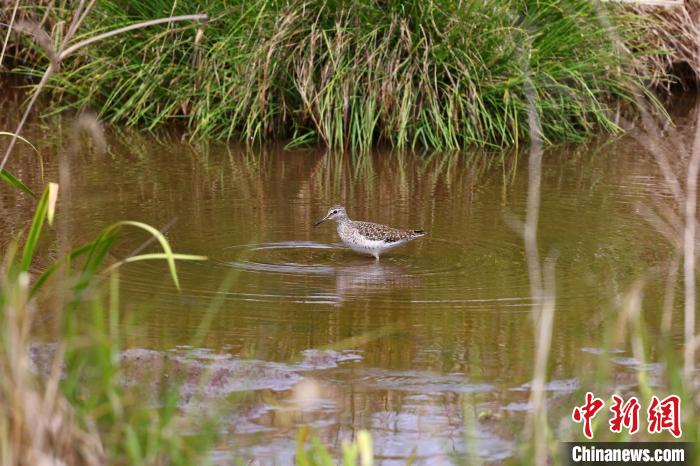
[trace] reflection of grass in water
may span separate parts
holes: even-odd
[[[309,175],[309,180],[302,185],[304,196],[317,200],[320,205],[324,206],[339,202],[356,201],[358,205],[346,205],[355,216],[356,209],[363,209],[365,215],[372,212],[364,206],[381,206],[379,201],[409,204],[430,199],[438,186],[446,189],[449,198],[457,200],[472,190],[497,166],[502,166],[504,180],[503,188],[507,189],[514,177],[518,157],[506,151],[495,154],[482,151],[467,154],[457,151],[449,151],[419,156],[399,151],[352,157],[334,153],[329,153],[320,158]]]

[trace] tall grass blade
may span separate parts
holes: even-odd
[[[5,169],[0,169],[0,178],[15,187],[35,198],[36,198],[36,194],[28,187],[18,179]],[[31,142],[24,138],[20,136],[13,133],[4,131],[0,131],[0,136],[8,136],[12,137],[16,136],[20,140],[24,142],[30,146],[38,154],[39,152],[35,146]]]
[[[28,187],[22,182],[5,169],[0,170],[0,178],[9,184],[29,195],[36,198],[36,194]]]
[[[15,133],[4,131],[0,131],[0,135],[3,136],[15,137],[21,141],[29,145],[35,152],[39,153],[38,149],[28,140],[25,138]]]
[[[56,204],[58,197],[59,185],[55,183],[51,182],[48,185],[47,213],[47,219],[49,226],[53,226],[53,221],[55,216]]]
[[[52,275],[63,265],[87,253],[91,250],[93,243],[89,243],[75,249],[59,260],[55,261],[40,274],[35,281],[30,292],[30,296],[33,296]]]
[[[157,229],[144,223],[135,221],[121,221],[114,225],[119,226],[133,226],[144,230],[151,234],[160,244],[164,252],[166,262],[168,263],[169,268],[173,282],[179,291],[180,285],[175,264],[175,257],[169,243],[163,234]],[[192,258],[187,260],[193,260]]]
[[[45,219],[50,215],[50,223],[53,218],[58,187],[57,183],[49,183],[45,189],[38,203],[35,213],[23,250],[19,269],[23,272],[27,272],[31,264],[44,223]]]
[[[163,259],[167,260],[171,258],[175,260],[194,261],[202,261],[207,259],[207,256],[172,253],[174,254],[169,255],[165,253],[149,253],[130,257],[123,260],[112,265],[106,269],[105,273],[111,272],[112,270],[116,269],[125,264],[149,260],[159,260]]]

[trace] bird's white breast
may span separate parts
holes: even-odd
[[[373,254],[391,249],[403,243],[405,241],[397,241],[392,243],[388,243],[383,240],[371,240],[360,234],[354,229],[346,225],[339,223],[337,227],[338,236],[345,245],[354,251],[367,254]]]

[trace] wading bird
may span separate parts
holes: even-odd
[[[385,225],[359,221],[354,221],[349,218],[344,207],[339,205],[335,205],[329,209],[325,217],[314,223],[314,227],[328,220],[334,220],[337,225],[337,233],[342,242],[353,251],[374,256],[378,260],[380,254],[420,237],[425,236],[426,232],[422,230],[405,230],[393,228]]]

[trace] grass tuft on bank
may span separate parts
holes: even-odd
[[[604,7],[623,38],[636,41],[642,17],[587,0],[449,1],[444,0],[385,2],[362,0],[211,1],[105,1],[98,2],[73,40],[78,41],[106,31],[147,20],[183,14],[208,13],[209,23],[173,23],[130,32],[89,46],[62,64],[62,69],[50,81],[54,111],[96,109],[101,120],[152,129],[174,123],[185,129],[192,138],[249,141],[287,140],[291,145],[319,143],[334,149],[365,150],[380,143],[399,148],[455,149],[470,146],[506,147],[527,139],[527,113],[524,84],[528,79],[534,87],[546,141],[578,141],[595,131],[617,132],[616,116],[634,106],[631,102],[643,79],[630,64],[634,57],[618,51],[597,10]],[[55,39],[65,34],[60,25],[69,23],[73,12],[52,4],[47,12],[36,6],[24,15],[50,19],[41,23]],[[41,76],[48,60],[25,60],[24,73]],[[636,47],[637,56],[653,53]]]

